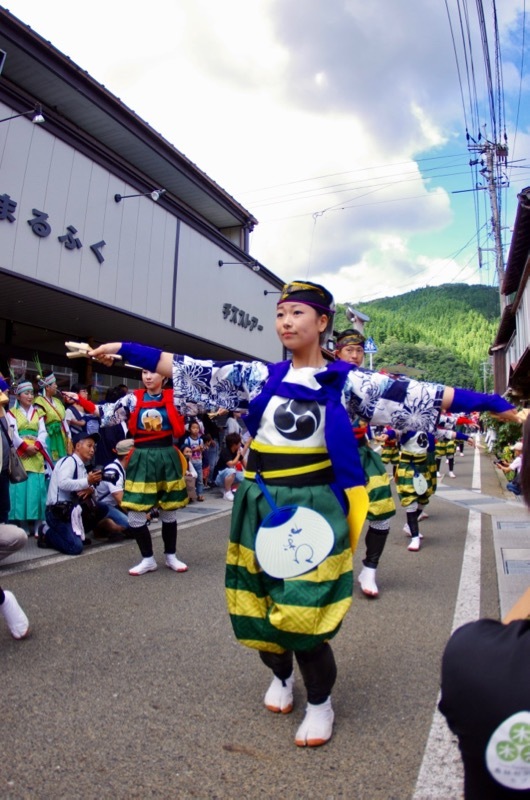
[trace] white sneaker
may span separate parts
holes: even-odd
[[[420,536],[416,536],[418,537],[412,537],[411,540],[410,544],[408,546],[408,550],[414,552],[419,551],[421,542]]]
[[[317,705],[307,703],[306,713],[304,719],[297,732],[295,738],[295,745],[302,747],[306,746],[313,747],[323,745],[331,738],[333,729],[334,713],[331,704],[331,696],[324,703]]]
[[[442,478],[442,473],[439,471],[436,473],[438,478]]]
[[[188,570],[188,566],[183,562],[178,559],[175,554],[165,554],[165,563],[167,567],[177,572],[184,572]]]
[[[0,610],[5,618],[8,627],[13,638],[18,640],[26,637],[29,631],[29,622],[26,615],[18,603],[14,595],[11,591],[6,590],[4,593],[5,597],[4,603],[0,606]]]
[[[293,695],[294,673],[293,673],[284,682],[275,676],[274,677],[264,697],[264,704],[266,708],[275,713],[279,713],[286,714],[291,712],[293,708]]]
[[[410,538],[411,536],[411,532],[408,523],[406,523],[403,528],[403,530]],[[419,538],[421,539],[423,538],[423,534],[419,533]]]
[[[456,476],[454,472],[453,471],[449,471],[448,474],[449,477],[454,479],[455,477],[456,479]]]
[[[157,564],[154,556],[150,556],[152,557],[143,558],[141,562],[134,567],[129,570],[129,574],[133,576],[137,576],[142,575],[148,572],[157,571]]]
[[[418,518],[418,522],[422,520],[430,518],[429,517],[429,515],[424,511],[422,511]]]
[[[377,568],[364,566],[358,577],[358,580],[363,594],[369,597],[374,598],[378,597],[378,588],[375,581],[376,569]]]
[[[230,489],[229,491],[224,493],[222,498],[228,501],[233,501],[234,499],[234,495],[232,491]]]
[[[459,456],[462,457],[464,456],[464,452],[463,451],[459,451]]]

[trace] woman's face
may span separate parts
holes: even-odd
[[[33,402],[34,397],[34,393],[31,389],[26,391],[22,392],[18,395],[19,402],[24,408],[28,408]]]
[[[182,451],[183,455],[188,461],[191,457],[191,448],[189,447],[184,447]]]
[[[277,307],[276,318],[276,331],[283,345],[288,349],[294,352],[319,344],[321,333],[325,332],[328,322],[328,315],[319,315],[314,308],[303,303],[289,302],[284,302]]]
[[[164,378],[163,376],[155,372],[151,372],[147,370],[142,370],[142,380],[146,389],[151,393],[154,394],[160,393],[162,386]]]

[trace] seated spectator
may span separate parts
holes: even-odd
[[[213,485],[212,480],[212,476],[219,457],[219,444],[209,433],[205,433],[203,439],[204,443],[203,460],[203,480],[205,487],[211,488]]]
[[[134,446],[134,439],[125,439],[118,442],[115,446],[116,458],[105,466],[103,472],[103,478],[96,488],[96,497],[97,501],[107,506],[108,510],[107,516],[99,525],[104,525],[107,520],[111,520],[127,534],[129,530],[127,513],[121,509],[121,503],[123,498],[126,472],[126,464],[129,455]]]
[[[197,473],[194,466],[192,458],[192,451],[190,446],[183,446],[181,451],[187,462],[187,467],[184,475],[188,497],[190,502],[192,502],[197,499],[196,489]]]
[[[102,478],[101,470],[87,471],[86,467],[92,462],[99,437],[97,433],[90,434],[84,431],[76,435],[73,455],[64,457],[58,461],[52,474],[48,488],[46,512],[46,524],[39,526],[38,547],[51,547],[67,555],[79,555],[83,550],[83,546],[92,543],[84,535],[91,530],[108,514],[108,507],[95,501],[95,488]]]
[[[521,492],[520,481],[520,475],[522,468],[522,463],[523,441],[518,441],[511,448],[514,453],[514,458],[509,462],[502,460],[495,462],[496,466],[505,473],[512,473],[511,478],[508,482],[506,488],[518,496]]]
[[[526,506],[530,509],[530,436],[530,413],[527,417],[523,427],[523,451],[525,454],[525,458],[521,465],[520,473],[522,494]]]
[[[223,489],[223,498],[229,501],[233,501],[234,497],[233,491],[234,483],[238,484],[242,482],[244,475],[242,467],[248,447],[249,443],[241,447],[241,436],[236,433],[231,433],[226,436],[225,445],[221,450],[217,464],[216,470],[215,485]]]

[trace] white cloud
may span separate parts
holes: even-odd
[[[352,299],[359,290],[393,294],[458,272],[470,258],[469,250],[461,255],[461,263],[442,270],[439,259],[424,247],[430,233],[447,254],[474,236],[473,204],[453,197],[450,190],[470,185],[460,90],[446,8],[437,0],[407,3],[384,0],[376,4],[358,0],[181,0],[177,3],[153,0],[148,8],[97,1],[76,7],[76,22],[72,23],[70,5],[63,0],[44,5],[36,0],[11,0],[10,10],[93,75],[261,220],[251,238],[252,254],[284,279],[307,275],[328,283],[339,299]],[[515,118],[519,88],[520,38],[520,0],[505,0],[497,6],[504,45],[511,61],[505,64],[508,115]],[[516,156],[526,158],[529,152],[527,101],[522,98]],[[479,91],[483,89],[479,28],[472,32]],[[418,157],[435,157],[427,165],[414,160]],[[449,184],[451,172],[466,173]],[[446,155],[460,153],[459,166]],[[461,210],[470,207],[466,228]]]

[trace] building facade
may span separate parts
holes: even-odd
[[[508,392],[522,403],[530,403],[530,213],[530,187],[526,187],[518,196],[519,201],[504,278],[501,290],[506,299],[506,303],[495,341],[490,349],[490,353],[493,357],[495,391],[502,394]]]
[[[38,353],[42,363],[69,374],[64,342],[68,340],[90,341],[137,340],[200,358],[279,360],[283,355],[274,330],[274,296],[283,282],[249,255],[249,235],[257,221],[247,210],[106,89],[50,44],[4,9],[0,8],[0,50],[4,52],[0,83],[0,351],[2,363],[15,358],[19,371]]]

